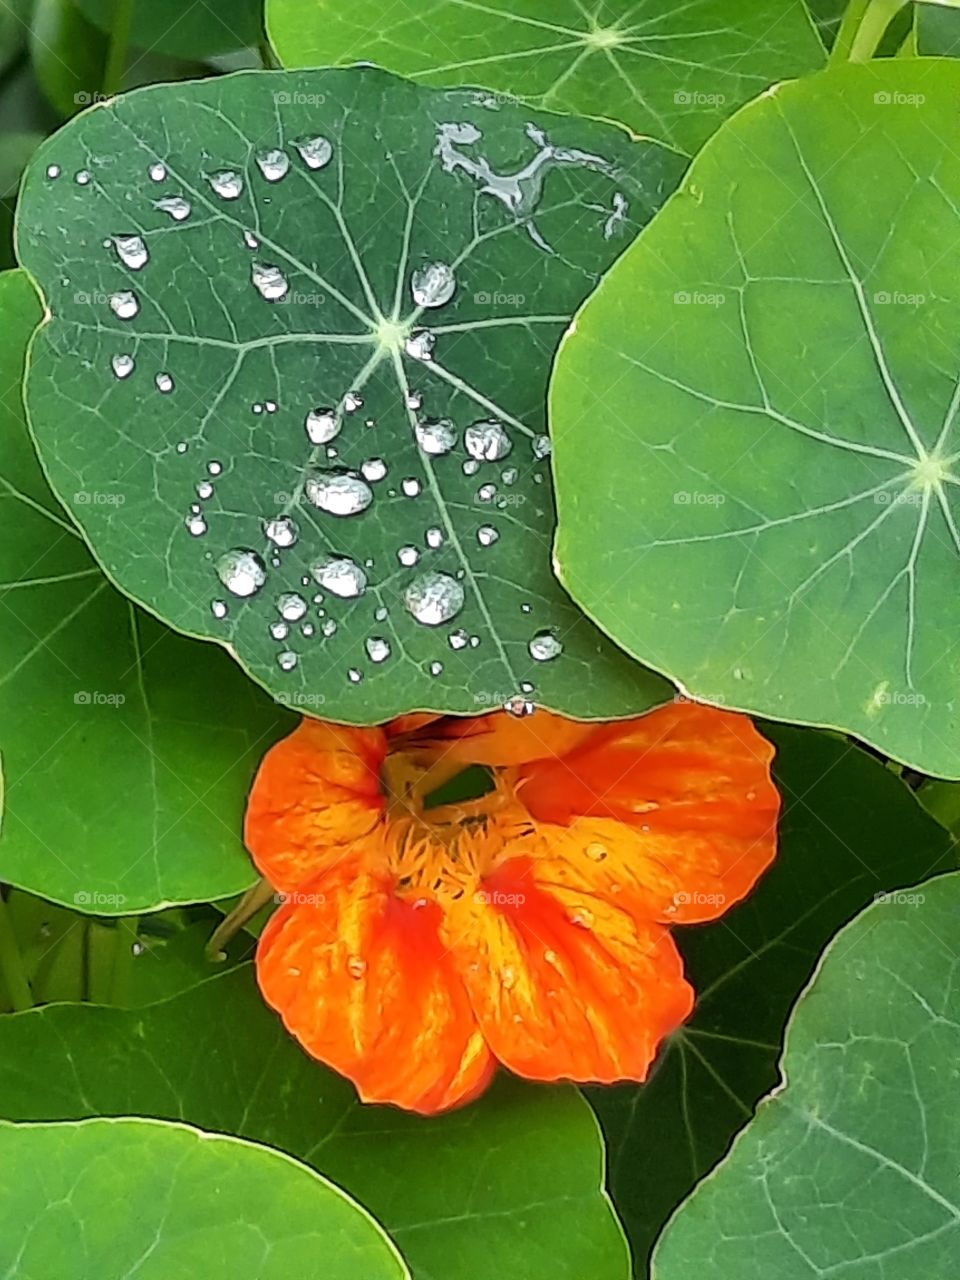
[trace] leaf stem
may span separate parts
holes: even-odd
[[[865,63],[873,58],[891,21],[908,0],[870,0],[861,22],[852,41],[849,53],[849,61],[855,63]]]
[[[115,0],[107,56],[103,74],[102,91],[104,95],[110,96],[118,92],[121,86],[126,66],[133,16],[133,0]]]
[[[833,66],[845,63],[849,60],[852,46],[871,0],[850,0],[845,11],[827,64]]]
[[[140,921],[138,916],[127,918],[118,918],[116,926],[116,935],[108,1003],[115,1006],[126,1007],[136,951]]]
[[[21,1011],[32,1008],[34,1004],[32,992],[25,972],[5,899],[0,893],[0,976],[7,991],[10,1002],[14,1011]]]

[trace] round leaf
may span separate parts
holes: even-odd
[[[33,345],[27,393],[29,414],[48,473],[59,494],[92,493],[76,516],[112,579],[179,629],[228,644],[248,671],[283,701],[334,719],[369,723],[416,708],[473,713],[517,696],[584,717],[629,714],[663,699],[665,686],[620,655],[576,609],[553,579],[549,557],[554,518],[544,424],[546,379],[558,336],[591,287],[674,186],[683,164],[676,154],[607,125],[484,105],[476,95],[421,89],[375,70],[249,74],[131,94],[84,114],[42,147],[26,177],[19,212],[19,256],[42,286],[51,315]]]
[[[960,431],[957,333],[960,329],[960,161],[952,141],[960,71],[952,62],[889,61],[834,71],[777,89],[746,109],[703,150],[672,203],[607,276],[562,347],[550,395],[560,515],[557,555],[562,579],[579,602],[628,652],[680,681],[694,696],[782,719],[843,728],[925,772],[960,776],[960,600],[955,589],[960,551],[960,470],[955,466]]]

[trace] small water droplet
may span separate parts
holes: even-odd
[[[203,500],[209,500],[214,494],[214,485],[209,481],[201,481],[196,486],[197,496]]]
[[[260,241],[253,233],[248,230],[244,230],[243,235],[244,245],[251,250],[256,250],[260,245]]]
[[[363,569],[354,561],[347,557],[328,556],[311,566],[311,573],[318,584],[326,590],[343,599],[356,598],[363,594],[367,586],[367,577]],[[324,634],[331,634],[324,626]]]
[[[313,636],[315,632],[315,629],[312,623],[308,622],[304,622],[301,626],[301,633],[304,637],[309,638]]]
[[[593,861],[598,862],[605,860],[608,855],[608,850],[602,843],[592,843],[587,845],[585,850],[587,857]]]
[[[217,562],[216,571],[223,585],[233,594],[239,597],[250,597],[260,590],[266,580],[266,567],[261,557],[254,551],[243,548],[234,548],[224,553]]]
[[[135,361],[133,356],[129,354],[117,354],[112,357],[111,364],[114,373],[117,378],[122,380],[130,376],[133,372],[135,368]]]
[[[315,408],[308,413],[305,420],[305,427],[308,438],[315,445],[325,444],[337,436],[341,428],[341,421],[333,408]]]
[[[411,281],[411,289],[413,300],[418,307],[427,308],[438,308],[448,303],[453,296],[456,289],[456,278],[453,269],[447,264],[440,262],[432,262],[414,272]]]
[[[373,499],[373,492],[362,477],[349,475],[313,476],[307,479],[305,487],[306,496],[313,505],[329,514],[340,517],[345,517],[359,514],[369,506]]]
[[[207,531],[207,524],[203,515],[198,512],[191,512],[185,519],[185,525],[191,536],[200,537],[204,535]]]
[[[211,603],[211,611],[214,617],[218,619],[222,619],[226,617],[228,613],[228,606],[223,600],[213,600]]]
[[[423,400],[422,394],[416,390],[409,390],[406,396],[406,407],[417,412],[422,406]]]
[[[88,185],[91,181],[91,173],[87,170],[79,170],[75,176],[75,181],[77,185],[83,186]]]
[[[466,631],[462,629],[458,629],[450,633],[448,640],[450,648],[456,651],[464,649],[468,643],[468,636]]]
[[[167,372],[159,372],[155,378],[155,384],[159,392],[166,394],[172,392],[175,387],[174,378]]]
[[[242,175],[232,170],[220,170],[208,176],[208,181],[214,193],[224,200],[235,200],[242,194],[244,183]]]
[[[52,180],[57,179],[61,173],[61,167],[56,164],[49,164],[46,170],[46,176]]]
[[[294,651],[287,650],[277,654],[277,662],[280,668],[285,672],[292,671],[297,666],[298,660],[298,656]]]
[[[376,482],[385,478],[388,469],[385,461],[381,458],[372,458],[363,462],[360,469],[362,474],[365,479],[372,482]]]
[[[335,620],[331,618],[324,621],[321,629],[324,636],[329,637],[333,636],[336,632],[338,628]]]
[[[332,157],[333,151],[332,145],[327,138],[320,136],[297,139],[293,144],[304,162],[308,168],[315,170],[325,167]]]
[[[499,532],[493,525],[483,525],[477,531],[477,539],[480,545],[486,547],[493,545],[499,538]]]
[[[434,456],[440,456],[448,454],[454,447],[457,441],[456,432],[452,422],[446,418],[439,420],[425,420],[416,424],[415,433],[417,444],[424,453]]]
[[[365,643],[366,651],[371,661],[379,664],[386,660],[391,655],[391,648],[388,641],[385,638],[377,636],[372,636],[367,639]]]
[[[282,300],[289,291],[289,283],[280,268],[274,265],[257,262],[251,266],[251,276],[252,282],[262,297],[267,301],[274,302]]]
[[[376,607],[374,614],[375,620],[380,621],[384,621],[389,615],[389,611],[387,607],[383,606]]]
[[[267,400],[264,405],[267,413],[275,413],[278,408],[277,402],[271,400]]]
[[[465,476],[474,476],[480,469],[480,461],[471,458],[464,461],[462,465],[462,471]]]
[[[500,972],[501,983],[505,989],[510,990],[515,986],[517,978],[516,972],[513,966],[506,965],[502,968]]]
[[[508,700],[504,705],[503,709],[507,714],[517,718],[523,718],[533,714],[535,710],[533,703],[523,697],[517,696]]]
[[[167,172],[165,165],[159,161],[153,163],[149,166],[148,173],[151,180],[155,182],[160,182],[166,180]]]
[[[443,673],[443,664],[439,661],[432,661],[429,665],[429,671],[432,676],[436,677]]]
[[[284,151],[276,148],[259,151],[255,158],[258,167],[264,178],[269,182],[276,182],[282,179],[290,169],[290,158]]]
[[[401,487],[405,496],[410,497],[415,497],[420,494],[422,487],[421,482],[417,479],[413,477],[407,477],[402,480]]]
[[[289,626],[285,621],[279,620],[271,623],[269,629],[270,634],[272,638],[278,641],[282,641],[286,639],[289,633]]]
[[[551,632],[545,631],[537,634],[529,642],[528,649],[532,658],[537,661],[547,661],[557,658],[563,651],[563,645]]]
[[[497,490],[495,484],[489,483],[481,486],[477,491],[477,500],[482,503],[491,503],[496,494]]]
[[[435,335],[426,329],[420,329],[414,331],[406,341],[405,348],[407,355],[414,359],[425,362],[432,360],[436,342]]]
[[[218,461],[215,460],[208,463],[207,468],[208,474],[215,477],[220,475],[223,469],[222,464]]]
[[[516,481],[518,477],[518,470],[514,467],[504,468],[501,474],[501,479],[504,485],[509,486],[513,485]]]
[[[167,213],[173,220],[178,222],[186,220],[191,215],[191,205],[187,200],[179,196],[165,197],[154,202],[154,207],[160,211]]]
[[[149,260],[149,252],[145,242],[140,235],[133,234],[129,235],[120,235],[112,237],[112,243],[118,258],[124,265],[133,270],[140,270]]]
[[[522,613],[529,614],[532,610],[532,605],[528,602],[522,602],[520,608]]]
[[[429,626],[441,625],[453,619],[463,608],[465,596],[463,586],[450,575],[438,572],[430,572],[421,575],[410,584],[405,593],[404,601],[407,609],[417,621]]]
[[[124,320],[129,320],[135,317],[139,311],[139,302],[136,295],[131,291],[120,291],[109,296],[109,304],[111,309],[118,318]]]
[[[266,536],[275,546],[285,548],[292,546],[296,543],[299,533],[298,527],[295,521],[287,516],[279,516],[264,522],[264,531]]]
[[[179,441],[175,447],[177,454],[185,454],[189,447],[186,441]]]
[[[363,674],[358,668],[350,668],[348,671],[348,678],[353,683],[360,683],[363,678]]]
[[[482,461],[499,461],[508,455],[512,448],[512,443],[502,424],[495,420],[484,420],[469,426],[464,433],[464,445],[472,458]]]
[[[569,914],[568,918],[570,923],[578,927],[587,929],[591,928],[594,922],[594,918],[592,912],[585,908],[579,908]]]
[[[280,595],[277,600],[276,606],[283,619],[288,622],[296,622],[306,615],[308,607],[307,602],[298,593],[288,592]]]
[[[359,392],[355,391],[349,391],[345,396],[343,402],[343,408],[346,413],[353,413],[363,406],[363,399]]]
[[[552,446],[550,436],[543,434],[536,437],[532,443],[532,450],[533,454],[536,459],[542,459],[548,457],[552,451]]]
[[[438,527],[431,527],[426,530],[425,539],[428,547],[436,549],[442,546],[445,541],[443,531]]]

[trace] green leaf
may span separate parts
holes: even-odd
[[[138,47],[160,53],[192,59],[205,58],[255,45],[260,41],[262,0],[230,0],[230,4],[202,2],[194,0],[134,0],[132,24],[132,40]],[[117,0],[75,0],[80,10],[106,32],[110,32]]]
[[[358,0],[347,7],[337,0],[267,0],[267,30],[283,66],[292,67],[370,61],[429,85],[479,84],[512,102],[517,96],[539,107],[619,120],[636,132],[656,136],[684,150],[693,151],[739,106],[774,81],[815,70],[823,64],[823,50],[801,0],[699,0],[694,4],[663,5],[654,0],[606,0],[590,9],[578,0],[496,0],[477,5],[468,0],[437,0],[414,13],[409,7],[385,10],[379,0]]]
[[[578,602],[630,653],[681,682],[695,697],[787,720],[843,728],[925,772],[960,777],[960,599],[954,589],[960,550],[960,473],[953,469],[957,438],[960,259],[957,254],[960,160],[952,143],[960,70],[948,61],[900,60],[839,69],[781,89],[745,109],[697,158],[681,192],[604,280],[561,349],[550,394],[560,517],[557,554],[561,578]]]
[[[827,1274],[841,1280],[888,1276],[908,1280],[950,1275],[955,1270],[960,1226],[960,1128],[955,1099],[960,1040],[960,993],[955,982],[957,921],[960,914],[960,877],[952,874],[875,904],[837,936],[824,956],[815,979],[799,1001],[788,1028],[780,1087],[762,1105],[723,1163],[679,1210],[658,1244],[653,1270],[655,1280],[685,1280],[693,1271],[704,1280],[804,1279]]]
[[[602,1189],[603,1155],[597,1124],[580,1095],[571,1088],[531,1086],[504,1077],[484,1098],[465,1109],[432,1119],[358,1103],[352,1085],[306,1057],[260,1000],[249,965],[210,980],[172,1000],[134,1011],[63,1005],[0,1018],[0,1111],[11,1120],[38,1120],[135,1113],[186,1121],[269,1144],[307,1161],[340,1184],[378,1216],[400,1246],[418,1280],[500,1280],[521,1270],[526,1280],[625,1280],[630,1266],[623,1237]]]
[[[830,50],[834,43],[843,18],[844,13],[848,6],[849,0],[805,0],[806,6],[814,23],[826,50]]]
[[[930,2],[915,4],[915,12],[918,52],[923,55],[960,57],[960,10],[955,6],[946,6],[939,3]]]
[[[106,582],[70,521],[51,498],[23,424],[20,393],[26,343],[40,313],[37,298],[23,272],[0,275],[0,314],[5,322],[0,357],[0,643],[0,738],[6,786],[4,823],[0,837],[0,879],[98,915],[129,913],[164,904],[227,896],[248,887],[256,877],[239,837],[245,798],[258,758],[294,721],[254,688],[218,650],[183,639],[135,608]],[[74,491],[72,509],[78,511],[98,494]],[[115,488],[99,495],[117,499]]]
[[[667,688],[609,646],[556,585],[549,561],[554,512],[542,441],[548,366],[563,328],[596,280],[676,184],[683,161],[610,125],[480,106],[473,95],[421,89],[375,70],[250,74],[127,95],[82,116],[44,145],[27,174],[18,215],[20,258],[40,283],[52,315],[33,345],[27,399],[33,428],[53,486],[64,498],[79,490],[125,498],[77,507],[77,518],[109,573],[125,591],[182,630],[230,645],[246,670],[283,700],[337,720],[368,723],[416,708],[473,713],[518,695],[583,718],[628,714],[664,700]],[[412,358],[403,346],[427,325],[437,344],[432,361]],[[441,263],[426,312],[412,300],[413,282]],[[191,215],[180,221],[155,205],[172,198],[189,201]],[[133,250],[124,266],[111,238],[137,236]],[[413,427],[424,423],[431,450],[418,448]]]
[[[30,45],[31,61],[38,81],[52,106],[64,117],[72,115],[94,101],[102,82],[107,48],[106,38],[98,29],[90,24],[71,0],[36,0],[30,27]]]
[[[782,1031],[795,998],[811,975],[820,953],[839,928],[876,897],[957,864],[945,832],[925,814],[901,780],[860,749],[829,735],[766,725],[764,731],[778,747],[774,775],[785,801],[777,859],[749,898],[713,925],[676,931],[689,977],[698,997],[694,1018],[668,1044],[646,1085],[590,1090],[590,1099],[601,1118],[609,1146],[611,1191],[631,1240],[639,1274],[646,1275],[645,1260],[666,1218],[726,1150],[734,1134],[749,1120],[756,1102],[775,1085]]]
[[[26,29],[21,11],[24,7],[22,0],[6,0],[0,8],[0,71],[5,71],[18,55],[23,45]]]
[[[396,1250],[371,1218],[340,1191],[288,1157],[232,1138],[216,1137],[182,1126],[135,1119],[29,1126],[0,1125],[0,1264],[7,1274],[38,1280],[61,1280],[67,1272],[107,1280],[234,1280],[239,1275],[254,1275],[261,1280],[392,1280],[410,1276]]]

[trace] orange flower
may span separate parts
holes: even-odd
[[[590,725],[541,712],[521,720],[501,712],[474,720],[409,717],[386,728],[354,729],[308,719],[266,755],[249,799],[245,838],[263,875],[287,897],[264,931],[256,961],[263,994],[307,1051],[352,1080],[363,1099],[432,1114],[467,1102],[487,1087],[498,1061],[520,1075],[543,1081],[644,1080],[661,1040],[689,1015],[694,1000],[668,927],[714,919],[747,893],[774,856],[779,797],[768,773],[774,750],[742,716],[681,702],[633,720]],[[494,789],[474,801],[426,807],[428,795],[471,762],[491,766]]]

